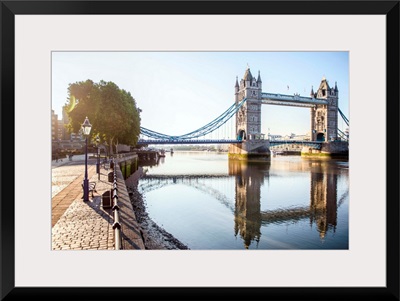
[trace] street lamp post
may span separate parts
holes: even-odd
[[[83,184],[83,201],[89,201],[89,184],[87,166],[87,153],[88,137],[90,133],[92,127],[89,121],[88,117],[86,117],[84,122],[82,125],[82,131],[86,141],[85,142],[85,174]]]
[[[99,146],[100,138],[99,136],[96,137],[97,149],[97,161],[96,170],[98,174],[98,180],[100,180],[100,150]]]

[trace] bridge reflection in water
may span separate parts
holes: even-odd
[[[271,162],[260,163],[234,160],[228,160],[228,174],[216,175],[201,175],[191,174],[179,175],[149,174],[142,179],[139,188],[141,193],[145,194],[149,192],[166,186],[180,184],[189,186],[210,195],[231,211],[234,218],[234,234],[241,237],[245,248],[249,248],[253,241],[258,246],[262,233],[262,227],[272,224],[294,223],[301,220],[309,220],[310,227],[316,227],[322,240],[330,229],[335,232],[337,224],[337,210],[341,203],[348,198],[348,190],[344,190],[338,200],[337,189],[337,173],[332,171],[329,161],[321,160],[303,159],[300,165],[296,165],[297,171],[302,173],[307,172],[310,176],[310,199],[308,205],[280,207],[269,210],[262,210],[261,198],[263,202],[269,203],[262,194],[263,186],[270,181]],[[232,197],[226,196],[227,192],[219,190],[210,183],[214,179],[224,179],[234,182],[234,203]],[[291,186],[286,187],[289,191]]]
[[[264,183],[264,181],[269,175],[270,164],[262,164],[247,162],[233,161],[229,161],[229,174],[234,175],[236,179],[235,192],[235,234],[240,234],[247,249],[253,240],[258,243],[261,236],[261,225],[271,223],[279,223],[307,218],[310,220],[310,224],[315,223],[322,239],[329,228],[335,229],[337,221],[337,197],[336,193],[337,181],[337,175],[327,173],[325,162],[307,162],[312,168],[310,186],[310,205],[307,207],[294,207],[265,211],[261,211],[260,207],[261,191],[261,187]]]

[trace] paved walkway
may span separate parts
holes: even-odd
[[[96,171],[96,159],[88,159],[88,180],[96,182],[96,191],[87,203],[82,200],[83,193],[82,186],[84,175],[84,156],[74,156],[71,161],[67,159],[62,159],[64,161],[52,162],[52,250],[115,250],[113,222],[114,223],[113,213],[111,209],[102,207],[102,194],[106,191],[112,189],[112,182],[108,182],[108,173],[113,170],[100,169],[100,180]],[[123,228],[127,234],[123,234],[126,248],[135,249],[144,249],[138,225],[136,224],[134,213],[129,211],[129,197],[121,204],[123,208],[121,214],[121,218],[127,216],[126,220],[123,224]],[[118,183],[118,188],[125,183],[122,182]],[[121,191],[127,188],[122,187]]]
[[[57,223],[60,218],[73,202],[83,196],[83,191],[81,185],[83,183],[84,173],[84,165],[68,165],[54,169],[53,167],[52,174],[52,228]],[[95,173],[96,167],[88,165],[88,179],[92,178]]]

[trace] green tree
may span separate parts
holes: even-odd
[[[107,141],[110,148],[110,154],[113,154],[114,147],[120,143],[135,146],[138,140],[140,132],[140,117],[136,102],[130,93],[118,87],[115,83],[102,81],[95,83],[91,80],[69,84],[68,90],[69,94],[69,98],[64,106],[69,118],[68,128],[69,132],[79,132],[82,124],[87,115],[92,125],[91,133],[92,137],[99,135],[102,141]]]

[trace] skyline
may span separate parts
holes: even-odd
[[[52,52],[52,108],[61,120],[62,107],[68,98],[68,84],[89,79],[97,83],[101,80],[114,82],[119,88],[130,92],[136,102],[137,107],[141,109],[141,126],[162,133],[172,135],[181,135],[200,128],[224,112],[234,101],[234,87],[237,76],[240,82],[248,66],[253,76],[257,77],[259,71],[262,81],[262,91],[289,95],[298,94],[309,97],[312,87],[315,92],[324,76],[332,87],[337,83],[339,94],[339,108],[349,119],[349,53],[343,51],[282,52],[235,52],[193,52],[180,51],[176,52],[88,52]],[[276,135],[288,135],[292,133],[303,135],[310,131],[310,116],[309,109],[303,108],[269,105],[262,105],[262,133]],[[339,115],[338,126],[343,131],[348,127]]]

